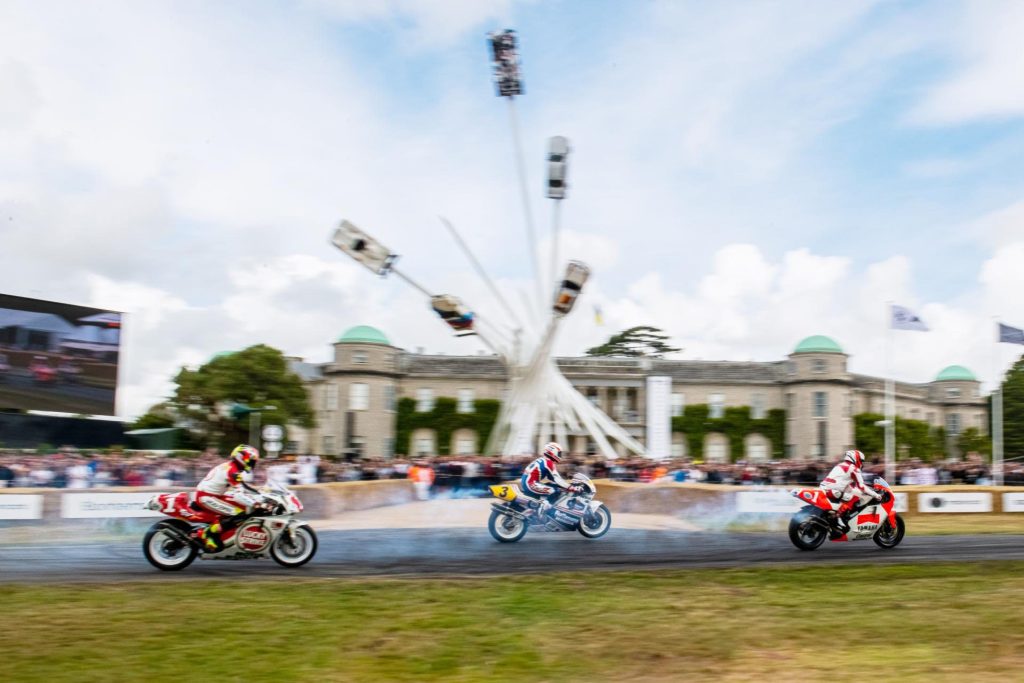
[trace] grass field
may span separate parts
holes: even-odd
[[[372,579],[274,582],[204,581],[67,586],[0,585],[0,680],[7,681],[538,681],[636,680],[815,681],[855,678],[880,681],[1022,680],[1024,660],[1024,562],[949,565],[557,574],[543,576],[416,580]]]

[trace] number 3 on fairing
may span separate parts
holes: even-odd
[[[503,500],[510,501],[514,500],[517,496],[515,489],[507,485],[491,485],[490,489],[493,495],[498,498]]]

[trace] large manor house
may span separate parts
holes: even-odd
[[[751,461],[784,458],[834,457],[854,443],[854,416],[860,413],[884,413],[884,379],[851,372],[848,355],[828,336],[811,336],[801,341],[784,361],[744,362],[605,357],[557,358],[558,365],[571,384],[643,443],[647,433],[646,379],[653,376],[671,378],[671,416],[684,416],[688,406],[706,409],[710,430],[702,435],[702,458],[707,461],[726,461],[739,455]],[[484,447],[477,429],[465,427],[443,431],[431,428],[429,420],[415,420],[416,428],[397,441],[400,399],[414,412],[430,414],[441,397],[452,399],[457,413],[474,413],[480,399],[502,400],[507,385],[506,370],[498,358],[491,355],[466,356],[417,354],[395,347],[379,329],[359,325],[346,331],[334,344],[333,361],[320,365],[293,360],[292,367],[304,380],[316,413],[317,426],[298,436],[303,450],[324,455],[358,454],[369,457],[480,453]],[[979,382],[969,369],[956,365],[942,369],[930,383],[895,383],[897,416],[944,428],[950,440],[969,427],[986,432],[986,399],[981,395]],[[714,428],[714,419],[723,417],[729,407],[747,406],[752,421],[784,413],[784,439],[775,443],[766,435],[753,431],[742,436],[742,446]],[[693,455],[691,443],[682,432],[674,431],[670,453],[651,454],[660,457]],[[594,453],[594,446],[584,435],[571,435],[567,448],[574,454]]]

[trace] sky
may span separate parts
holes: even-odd
[[[313,362],[328,361],[335,338],[357,323],[377,326],[399,347],[455,354],[487,351],[477,338],[453,338],[418,293],[395,278],[378,278],[328,245],[334,225],[347,218],[400,254],[399,268],[433,291],[457,294],[490,320],[508,323],[438,219],[453,222],[515,307],[523,309],[535,292],[507,102],[493,93],[485,34],[492,29],[514,27],[520,38],[525,95],[514,102],[545,274],[554,209],[543,193],[545,144],[552,134],[570,138],[569,196],[561,208],[560,256],[588,262],[594,274],[555,346],[558,354],[575,355],[629,325],[655,325],[669,332],[683,359],[780,360],[806,335],[829,334],[849,353],[852,372],[886,373],[886,301],[917,311],[932,331],[893,333],[892,373],[900,380],[926,383],[948,364],[964,364],[988,385],[1022,349],[993,343],[995,318],[1024,327],[1024,50],[1024,2],[698,2],[315,0],[244,2],[7,2],[0,4],[0,292],[126,311],[118,413],[131,418],[170,394],[177,368],[202,364],[214,354],[264,342]]]

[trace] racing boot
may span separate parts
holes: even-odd
[[[843,503],[837,511],[835,511],[835,518],[836,526],[842,536],[850,531],[849,519],[850,515],[855,505],[856,500],[851,500]]]
[[[208,552],[218,552],[225,547],[221,538],[221,523],[215,523],[201,530],[195,535],[203,545],[204,549]]]

